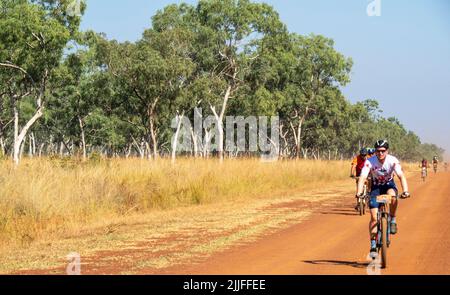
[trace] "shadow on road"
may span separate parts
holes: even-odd
[[[353,210],[354,211],[332,211],[320,212],[320,214],[324,214],[329,215],[329,214],[334,215],[339,215],[354,216],[358,215],[359,217],[359,213]]]
[[[307,260],[303,261],[303,262],[316,265],[339,265],[350,266],[356,268],[366,268],[369,266],[369,262],[346,261],[335,260]]]

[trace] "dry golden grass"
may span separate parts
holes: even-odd
[[[150,268],[160,268],[186,261],[191,257],[205,255],[243,241],[250,241],[262,234],[298,221],[310,211],[306,208],[295,210],[283,207],[283,203],[301,200],[315,202],[351,197],[355,184],[348,178],[350,165],[349,161],[291,161],[264,163],[256,159],[225,160],[221,165],[216,159],[207,160],[181,159],[173,166],[169,160],[152,161],[137,159],[121,159],[81,163],[74,159],[25,159],[17,169],[9,162],[0,162],[0,252],[0,273],[22,270],[54,268],[61,264],[68,252],[77,251],[84,257],[95,257],[98,251],[125,251],[111,258],[119,259],[116,263],[135,263],[131,268],[123,267],[129,272]],[[170,251],[165,255],[136,260],[132,249],[140,250],[137,241],[155,241],[151,248],[156,251]],[[403,163],[404,168],[410,176],[420,170],[416,164]],[[163,242],[174,235],[184,237],[181,244]],[[170,249],[177,246],[187,247],[181,252]],[[103,264],[108,265],[108,255]],[[269,210],[272,204],[277,206]],[[143,247],[147,249],[148,242]]]
[[[345,179],[349,172],[349,162],[292,161],[265,163],[255,159],[226,160],[221,164],[215,159],[207,160],[179,159],[174,166],[169,160],[152,161],[137,159],[118,159],[103,161],[82,163],[73,159],[58,160],[42,159],[25,159],[17,169],[8,161],[2,161],[0,168],[0,246],[15,245],[27,246],[34,241],[71,235],[75,235],[87,227],[100,224],[107,224],[116,218],[182,206],[215,203],[225,201],[268,196],[288,190],[316,188],[330,181]]]

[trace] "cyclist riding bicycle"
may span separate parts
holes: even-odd
[[[390,230],[391,234],[397,234],[397,227],[396,218],[398,190],[394,180],[394,173],[400,178],[403,191],[402,197],[406,198],[410,196],[408,192],[408,186],[405,174],[403,172],[399,160],[395,157],[388,154],[389,148],[389,143],[385,140],[380,140],[375,143],[376,156],[366,160],[359,179],[358,185],[357,198],[362,195],[364,183],[370,174],[373,182],[370,197],[369,207],[371,212],[371,218],[369,223],[370,247],[370,252],[376,252],[377,217],[379,205],[376,201],[376,197],[383,194],[388,194],[393,196],[390,207],[390,213],[391,217],[390,226]]]
[[[351,166],[351,178],[356,178],[356,191],[357,189],[358,182],[357,177],[361,176],[361,171],[367,158],[368,152],[366,148],[362,148],[359,153],[359,155],[355,157],[352,161]],[[356,198],[356,203],[355,210],[358,210],[359,207],[358,198]]]
[[[420,166],[422,171],[422,177],[424,181],[427,174],[427,170],[429,167],[428,162],[424,157],[423,159]]]
[[[436,171],[438,164],[439,160],[438,162],[438,158],[439,157],[435,156],[433,158],[433,167],[435,170]]]

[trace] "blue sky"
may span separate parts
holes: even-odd
[[[378,100],[385,116],[395,116],[404,124],[406,128],[413,131],[421,137],[422,141],[435,143],[447,150],[447,159],[450,159],[450,0],[379,0],[381,4],[381,15],[369,17],[366,11],[367,7],[373,0],[267,0],[258,2],[266,2],[275,8],[290,31],[302,34],[320,34],[334,39],[336,50],[353,59],[352,82],[342,90],[351,102],[372,98]],[[82,29],[90,29],[106,33],[108,37],[122,41],[139,39],[143,30],[151,26],[151,16],[158,10],[169,4],[185,2],[194,4],[198,1],[154,0],[87,0],[88,7],[82,22]]]

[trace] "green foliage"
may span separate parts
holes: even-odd
[[[45,85],[46,111],[42,119],[31,128],[36,137],[36,146],[45,154],[58,154],[62,143],[64,154],[79,155],[84,141],[92,163],[105,155],[154,154],[163,153],[169,149],[172,135],[171,120],[182,112],[192,120],[194,107],[201,107],[205,117],[223,108],[225,116],[268,116],[279,115],[283,130],[282,150],[285,156],[299,156],[302,149],[306,156],[325,154],[349,158],[362,147],[371,146],[377,140],[383,138],[390,140],[393,153],[404,160],[416,161],[436,155],[442,158],[444,150],[432,144],[422,144],[418,136],[404,127],[397,118],[384,118],[378,102],[370,98],[352,105],[339,90],[349,83],[353,61],[336,50],[332,39],[319,35],[303,36],[289,33],[276,11],[269,5],[248,0],[201,0],[195,5],[184,4],[167,6],[152,17],[152,24],[137,42],[121,42],[107,39],[104,34],[91,31],[81,33],[77,30],[82,17],[68,13],[70,0],[0,0],[0,62],[17,65],[25,71],[0,65],[0,137],[8,154],[12,148],[13,130],[10,99],[12,94],[22,95],[33,89],[17,103],[20,113],[19,125],[23,126],[36,112],[36,97],[41,85]],[[228,89],[230,93],[229,101],[224,106],[224,97]],[[84,13],[86,4],[83,0],[79,12]]]

